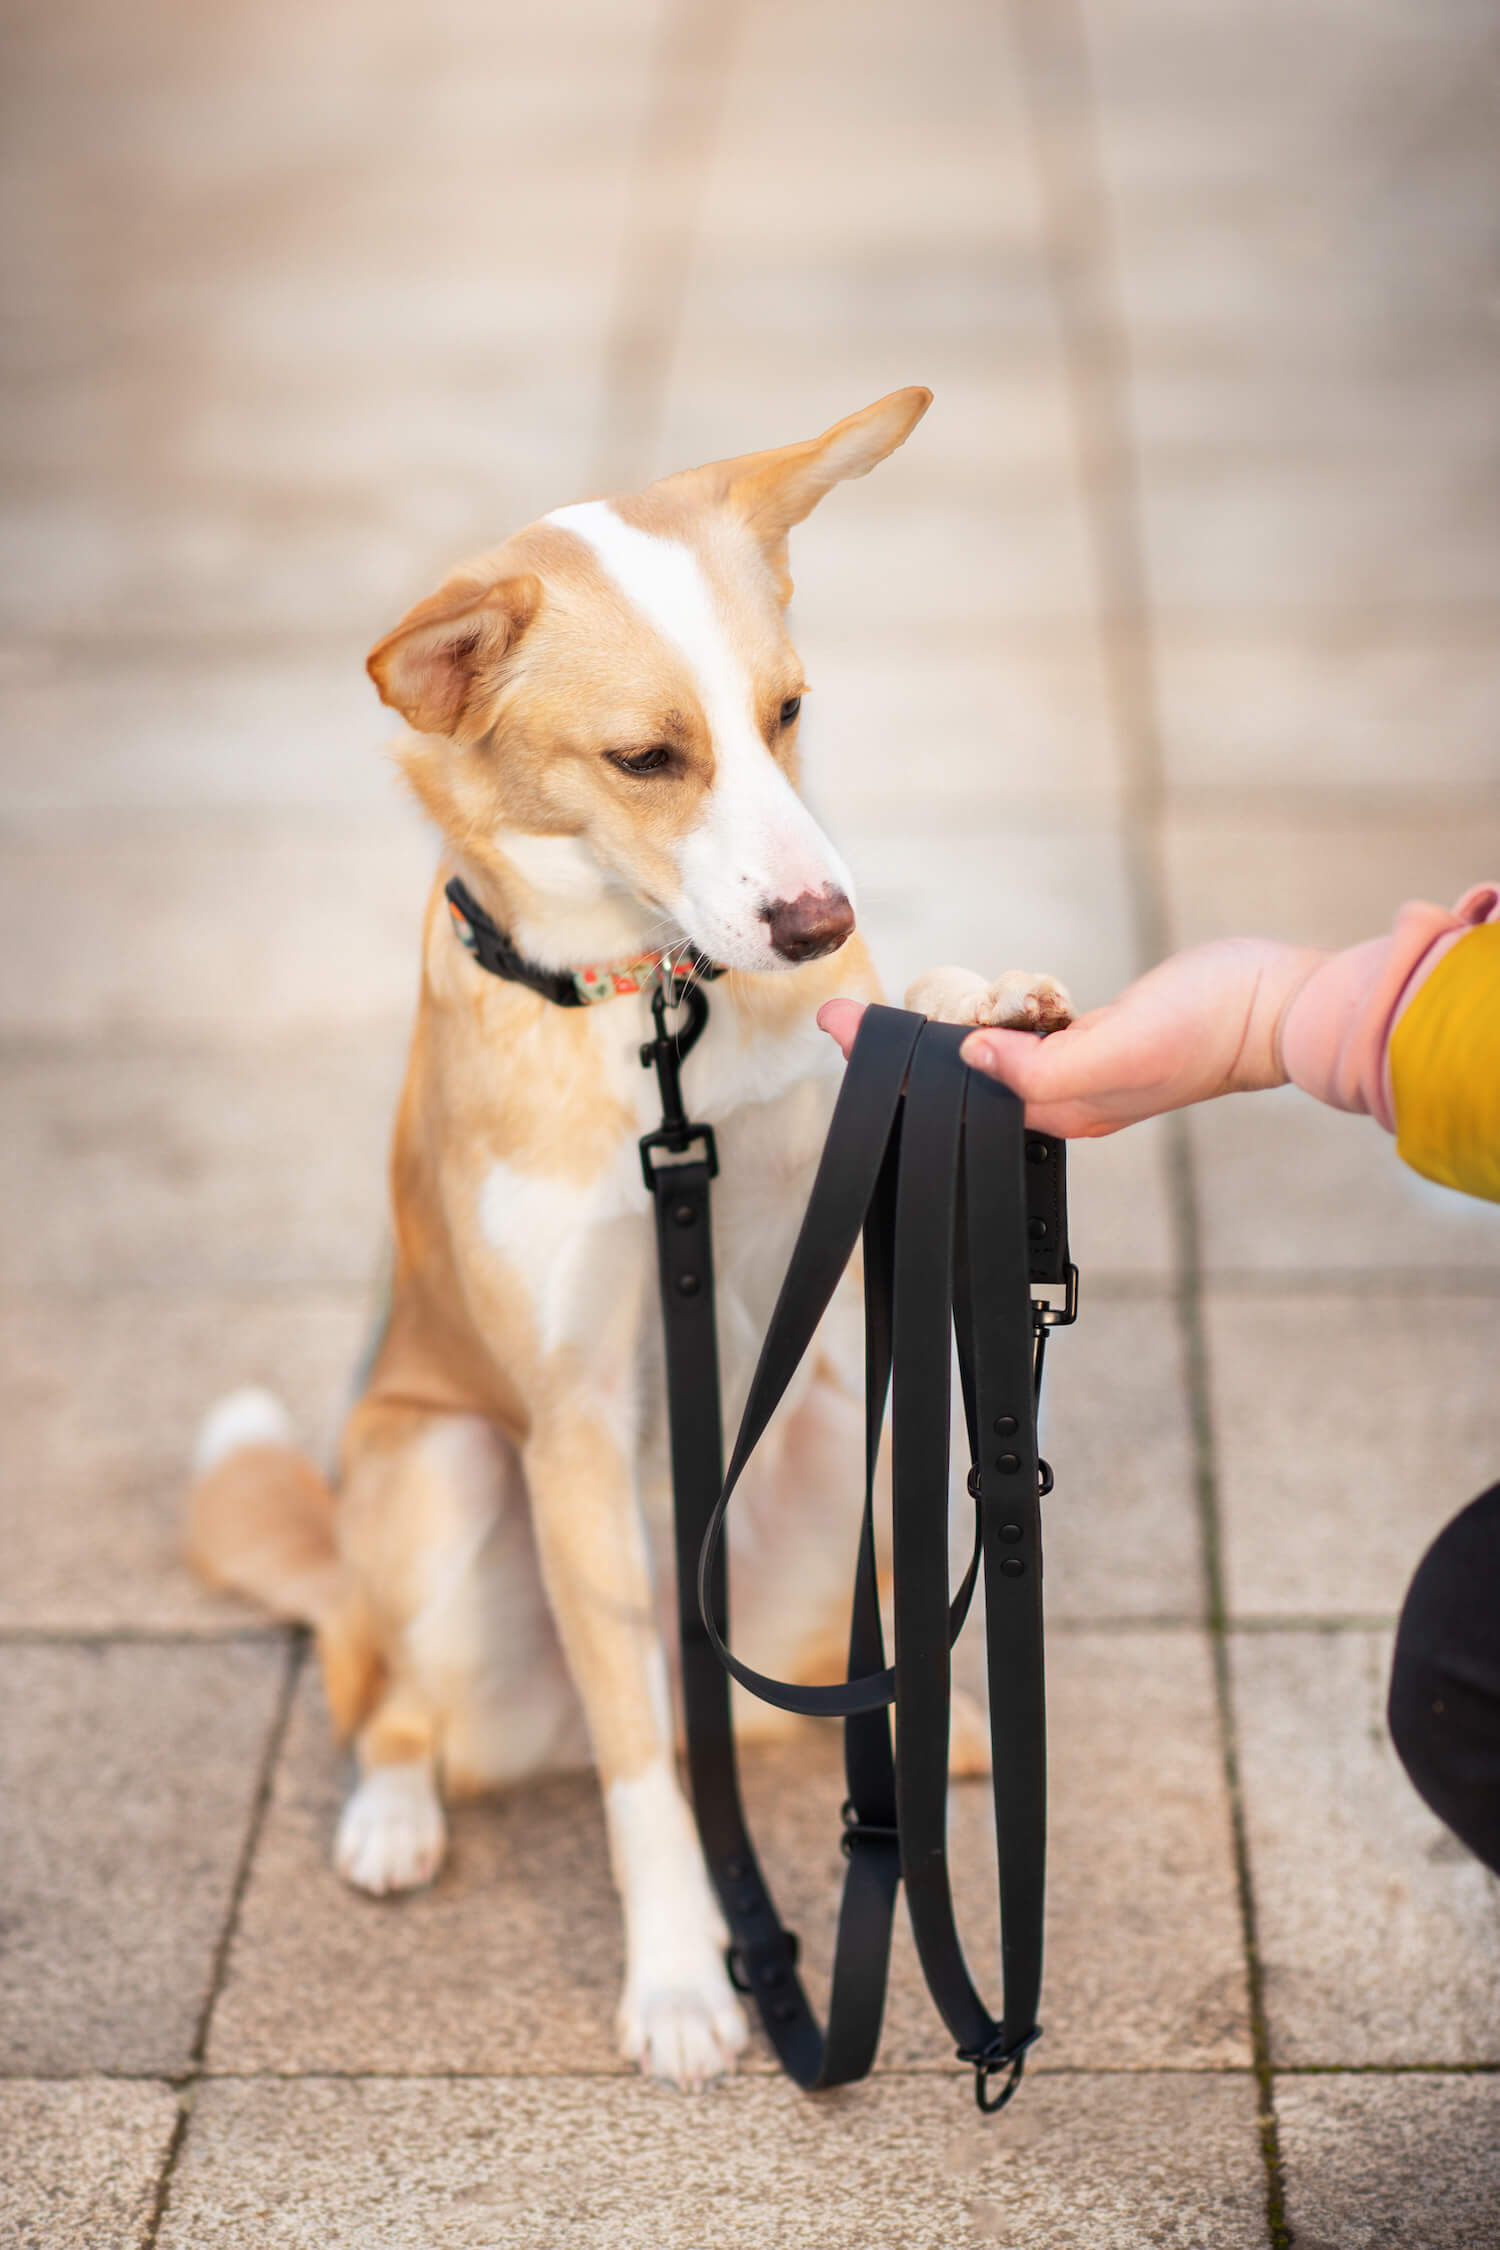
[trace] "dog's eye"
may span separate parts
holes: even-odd
[[[802,697],[800,693],[787,699],[780,708],[780,724],[784,727],[789,727],[796,719],[800,711]]]
[[[609,760],[621,770],[634,775],[646,774],[658,771],[670,764],[672,753],[667,747],[659,745],[639,752],[626,752],[620,751],[608,753]]]

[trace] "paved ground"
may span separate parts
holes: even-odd
[[[603,2034],[619,1965],[595,1802],[573,1783],[460,1816],[452,1865],[430,1895],[385,1908],[341,1890],[326,1864],[340,1777],[300,1647],[192,1587],[173,1551],[183,1459],[198,1409],[231,1381],[269,1379],[326,1432],[364,1320],[429,845],[396,800],[362,652],[448,560],[562,499],[712,454],[803,435],[899,382],[930,381],[938,404],[907,451],[808,525],[797,556],[821,798],[853,861],[892,982],[939,958],[1048,966],[1093,1000],[1170,941],[1255,925],[1335,943],[1381,929],[1397,899],[1500,871],[1499,45],[1487,0],[1087,0],[807,0],[173,4],[74,0],[9,15],[0,884],[5,1502],[0,2243],[42,2250],[522,2246],[1105,2245],[1471,2250],[1500,2232],[1500,1894],[1405,1789],[1380,1723],[1391,1615],[1425,1538],[1497,1468],[1500,1223],[1400,1174],[1373,1130],[1269,1096],[1076,1157],[1086,1319],[1055,1353],[1050,1571],[1056,1798],[1046,2046],[1013,2116],[983,2126],[904,1961],[879,2080],[812,2106],[756,2061],[735,2085],[687,2101],[622,2074]],[[794,1918],[826,1953],[836,1783],[820,1744],[755,1773]],[[980,1905],[982,1820],[959,1811]]]

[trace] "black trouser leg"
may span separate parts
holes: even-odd
[[[1498,1483],[1465,1508],[1436,1539],[1418,1568],[1407,1595],[1398,1629],[1388,1707],[1389,1725],[1398,1754],[1421,1797],[1488,1867],[1500,1874],[1500,1487]]]

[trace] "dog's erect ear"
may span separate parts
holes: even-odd
[[[772,565],[791,591],[786,576],[786,537],[791,528],[800,523],[835,484],[867,474],[905,440],[931,403],[932,392],[916,385],[892,393],[838,423],[815,439],[717,463],[698,473],[714,480],[728,501],[753,529]]]
[[[540,583],[533,575],[524,572],[484,586],[472,580],[452,582],[416,606],[370,653],[366,667],[384,702],[396,710],[416,732],[471,742],[485,731],[490,693],[498,683],[500,663],[532,619],[540,599]]]

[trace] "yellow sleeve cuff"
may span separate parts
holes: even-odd
[[[1399,1019],[1388,1048],[1399,1156],[1418,1173],[1467,1194],[1500,1202],[1500,924],[1486,924],[1465,935],[1436,966]]]

